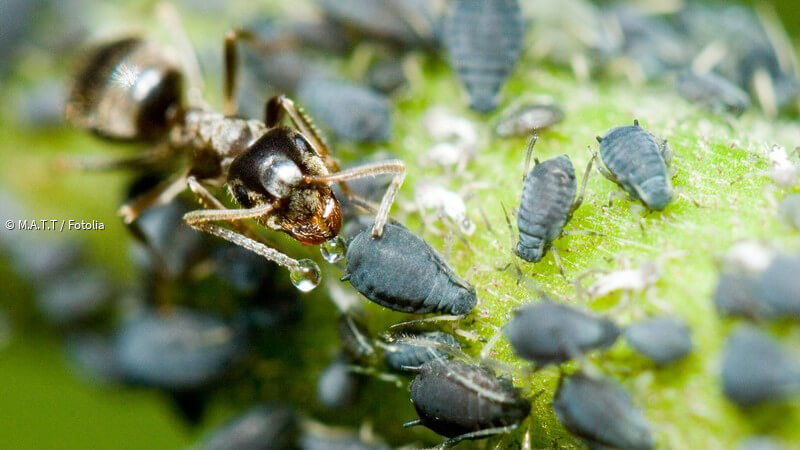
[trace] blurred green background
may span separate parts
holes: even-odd
[[[67,365],[60,344],[58,332],[44,327],[33,305],[32,289],[14,274],[6,261],[0,259],[0,304],[10,329],[1,331],[0,347],[0,448],[16,449],[155,448],[173,449],[190,445],[202,431],[190,429],[177,418],[164,398],[150,391],[98,386],[84,382]],[[47,169],[54,156],[68,149],[75,153],[106,152],[109,146],[80,131],[57,128],[46,131],[27,129],[19,124],[16,99],[32,86],[54,78],[63,80],[71,63],[69,57],[47,55],[35,50],[25,50],[11,59],[10,75],[0,88],[4,106],[0,114],[0,188],[14,193],[34,218],[71,218],[102,221],[107,230],[75,233],[77,237],[88,242],[94,262],[109,268],[123,283],[132,281],[127,265],[127,237],[113,210],[121,198],[126,177],[113,174],[91,174],[58,173]],[[194,45],[203,51],[221,51],[221,37],[225,30],[278,10],[304,10],[306,2],[284,2],[273,0],[230,2],[219,0],[186,0],[175,4],[183,16]],[[91,24],[91,33],[102,37],[129,27],[163,35],[152,23],[153,1],[65,1],[58,7],[71,10],[60,14],[74,14]],[[800,0],[775,0],[761,3],[773,5],[795,41],[800,33]],[[49,27],[36,23],[47,19],[52,12],[46,2],[38,2],[35,8],[25,13],[33,16],[18,19],[37,28],[33,32],[46,39]],[[218,74],[211,73],[206,83],[210,96],[218,95]],[[207,424],[218,422],[231,413],[218,406],[211,413]],[[6,5],[0,2],[0,14],[4,21],[13,20]],[[333,311],[329,304],[309,320],[325,317]]]

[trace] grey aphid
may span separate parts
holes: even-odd
[[[455,337],[450,334],[440,331],[433,331],[425,333],[407,334],[388,337],[383,345],[386,365],[394,372],[410,372],[435,358],[446,359],[450,357],[449,351],[460,350],[460,346]]]
[[[619,328],[610,320],[585,313],[576,309],[547,300],[523,307],[516,311],[515,316],[503,329],[517,356],[541,365],[564,362],[591,350],[606,348],[612,345],[620,334]]]
[[[524,104],[514,108],[504,113],[495,126],[495,133],[500,137],[523,136],[529,135],[533,132],[547,128],[563,120],[564,116],[564,112],[558,105],[552,104],[535,104]]]
[[[786,447],[780,442],[768,436],[755,436],[748,438],[739,444],[738,450],[784,450]]]
[[[690,329],[682,320],[666,317],[655,317],[631,325],[626,329],[624,334],[627,341],[633,348],[659,365],[668,364],[684,357],[692,351],[693,346]]]
[[[711,72],[699,74],[691,70],[686,70],[678,75],[676,82],[676,88],[683,97],[716,113],[728,112],[738,116],[751,106],[750,98],[747,93],[734,84],[718,74]]]
[[[111,301],[114,292],[108,274],[101,269],[84,265],[75,267],[68,272],[55,275],[48,280],[38,284],[40,288],[36,294],[37,306],[47,320],[55,325],[62,326],[74,325],[95,318],[104,311]]]
[[[634,125],[614,128],[603,137],[599,137],[601,158],[607,170],[600,170],[605,177],[617,184],[634,198],[638,199],[651,210],[663,210],[671,201],[673,197],[672,183],[668,168],[671,158],[671,150],[665,141],[657,138],[639,126],[638,121],[634,121]]]
[[[718,280],[713,296],[713,300],[718,313],[725,316],[736,316],[754,319],[768,317],[771,315],[768,307],[757,301],[752,294],[755,278],[749,274],[732,271],[721,274]]]
[[[349,407],[355,403],[358,398],[363,382],[363,376],[352,371],[350,367],[353,364],[348,357],[339,356],[331,362],[325,370],[320,375],[317,381],[317,398],[320,403],[327,408],[336,410]]]
[[[163,315],[152,311],[123,325],[116,339],[115,348],[120,370],[126,378],[132,382],[176,391],[193,390],[207,386],[226,374],[243,353],[244,345],[242,337],[236,330],[217,318],[189,310],[179,309]]]
[[[467,315],[478,302],[474,288],[458,277],[440,255],[424,241],[401,225],[386,223],[382,237],[373,238],[369,229],[363,230],[349,243],[346,257],[347,273],[344,278],[349,280],[353,287],[370,300],[395,311],[422,314],[434,312],[457,315]]]
[[[449,54],[451,65],[465,86],[468,95],[471,108],[481,112],[488,112],[496,109],[500,90],[516,64],[520,54],[524,33],[523,21],[520,8],[517,0],[453,0],[446,15],[443,30],[443,40]]]
[[[471,365],[455,360],[437,360],[425,364],[410,385],[412,402],[419,416],[419,420],[407,423],[406,426],[421,424],[441,435],[453,438],[445,444],[451,444],[464,439],[478,439],[510,430],[515,427],[529,415],[531,406],[530,402],[522,397],[520,391],[514,387],[508,379],[498,377],[488,368]]]
[[[606,447],[636,450],[653,448],[654,444],[648,423],[642,412],[634,406],[629,395],[616,383],[609,380],[592,378],[581,373],[577,373],[561,380],[553,401],[553,407],[558,418],[566,429],[587,441],[591,447]]]
[[[788,195],[780,204],[780,211],[786,221],[796,229],[800,230],[800,195]]]
[[[300,103],[322,124],[337,136],[343,139],[357,142],[366,141],[386,141],[391,135],[391,117],[389,100],[383,95],[365,86],[346,81],[323,77],[311,76],[302,78],[297,90],[297,97]]]
[[[235,417],[211,432],[201,445],[202,450],[284,450],[295,449],[299,433],[299,429],[297,417],[291,409],[284,407],[259,405],[251,408],[240,415]]]
[[[800,393],[800,364],[791,358],[777,342],[767,335],[752,327],[739,327],[729,337],[724,351],[722,367],[722,381],[724,394],[733,402],[743,407],[750,406],[769,401],[780,401],[792,394]]]
[[[324,429],[315,429],[324,427],[316,427],[305,427],[310,429],[304,431],[299,441],[299,450],[390,450],[390,447],[381,442],[368,442],[364,439],[358,433],[345,430],[336,429],[329,432]]]
[[[519,211],[517,215],[517,223],[519,231],[519,240],[514,252],[525,261],[536,262],[541,260],[556,239],[561,236],[563,227],[570,221],[573,213],[583,201],[583,190],[576,200],[576,179],[573,166],[568,156],[562,155],[540,163],[537,159],[535,166],[525,178]],[[585,189],[585,181],[591,166],[591,161],[584,177],[583,189]]]
[[[776,256],[770,263],[766,270],[758,276],[753,286],[752,294],[756,300],[766,306],[772,317],[779,318],[789,318],[800,319],[800,271],[800,256]]]

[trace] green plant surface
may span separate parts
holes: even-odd
[[[764,433],[793,445],[800,445],[800,406],[796,402],[741,410],[723,398],[719,377],[721,350],[734,321],[719,319],[710,300],[718,273],[715,261],[740,239],[760,239],[788,253],[800,249],[800,239],[777,215],[777,203],[786,195],[765,174],[768,164],[763,154],[775,143],[792,150],[798,145],[800,126],[790,119],[768,120],[755,110],[739,118],[710,114],[682,100],[664,84],[635,87],[623,80],[576,81],[571,73],[524,60],[507,83],[500,112],[511,103],[544,96],[563,106],[566,120],[541,134],[534,153],[541,159],[569,154],[580,177],[596,146],[595,136],[638,119],[643,127],[668,140],[673,150],[674,185],[679,194],[663,213],[645,211],[633,200],[612,195],[620,189],[594,171],[588,183],[585,202],[565,229],[601,232],[601,236],[574,235],[554,243],[566,269],[566,278],[559,274],[551,253],[536,265],[525,262],[511,254],[517,231],[510,235],[501,204],[510,212],[519,206],[527,138],[499,139],[490,132],[499,112],[484,116],[468,111],[457,80],[442,61],[428,56],[413,56],[418,75],[394,100],[392,139],[387,144],[355,146],[336,142],[335,153],[347,163],[381,149],[403,158],[409,172],[392,214],[432,244],[477,290],[480,301],[474,312],[465,320],[441,325],[478,338],[466,348],[474,357],[511,317],[514,309],[538,298],[535,285],[564,302],[612,316],[621,326],[653,314],[671,314],[689,322],[696,349],[686,360],[658,369],[633,352],[621,340],[607,352],[590,354],[587,363],[623,384],[650,421],[659,448],[733,449],[744,437]],[[205,427],[257,400],[278,400],[295,405],[324,422],[355,426],[366,421],[393,443],[438,443],[442,439],[425,429],[402,430],[401,424],[416,417],[405,390],[372,379],[358,405],[347,411],[326,411],[314,402],[314,380],[338,351],[333,306],[326,298],[342,269],[323,263],[316,250],[278,240],[286,249],[318,258],[327,278],[317,290],[303,298],[306,314],[295,330],[275,334],[257,347],[265,358],[246,373],[252,385],[216,397],[216,410]],[[106,230],[72,234],[89,242],[94,261],[110,268],[124,282],[134,278],[128,262],[126,232],[114,212],[120,201],[127,175],[54,172],[50,164],[58,154],[122,154],[132,149],[115,149],[77,129],[40,133],[15,127],[8,113],[0,125],[0,178],[2,187],[16,192],[37,218],[69,218],[102,221]],[[515,432],[486,441],[462,443],[459,448],[509,448],[529,434],[533,447],[579,447],[583,445],[563,429],[549,407],[560,373],[553,367],[530,373],[529,364],[513,356],[507,342],[500,338],[490,357],[508,366],[505,371],[533,402],[531,417]],[[462,172],[422,163],[434,141],[424,132],[423,116],[434,105],[471,119],[482,136],[478,152]],[[415,184],[434,179],[454,190],[482,182],[468,202],[469,214],[478,227],[472,236],[460,236],[453,227],[436,222],[434,228],[423,226],[419,214],[413,212]],[[619,270],[627,264],[635,268],[647,261],[657,261],[662,269],[660,280],[646,292],[633,292],[626,303],[620,294],[594,300],[583,298],[573,284],[578,276],[592,269]],[[133,448],[147,444],[108,424],[122,417],[133,419],[138,410],[106,404],[95,431],[131,440]],[[412,318],[363,301],[372,332],[383,332],[389,324]],[[225,24],[209,24],[203,19],[189,23],[190,38],[216,47]],[[0,354],[13,377],[32,376],[31,358],[18,347]],[[799,333],[797,327],[779,323],[770,329],[796,352]],[[53,400],[53,410],[67,413],[72,408],[94,409],[100,407],[65,396]],[[24,346],[27,352],[41,352],[51,360],[56,350],[51,336],[48,344],[38,342]],[[162,429],[164,439],[147,446],[169,448],[183,442]],[[34,435],[14,447],[42,448],[44,440]],[[64,436],[65,447],[86,447],[74,436]],[[212,77],[206,89],[213,103],[218,96]],[[0,395],[0,406],[24,405]],[[34,412],[22,418],[33,430]],[[31,309],[6,298],[6,306]],[[47,385],[44,373],[32,386]],[[173,420],[156,417],[162,428]],[[0,424],[3,435],[13,431]]]

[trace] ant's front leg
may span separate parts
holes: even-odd
[[[241,233],[212,224],[211,222],[236,222],[240,220],[258,218],[269,214],[274,208],[270,203],[262,206],[246,209],[212,209],[192,211],[183,216],[184,221],[189,225],[198,230],[209,233],[233,243],[262,256],[294,272],[307,270],[302,263],[276,250]],[[221,205],[215,198],[216,204]]]
[[[361,166],[344,170],[330,175],[318,177],[305,177],[306,182],[312,184],[325,184],[385,174],[393,174],[392,181],[386,191],[377,212],[372,229],[372,238],[382,237],[383,229],[387,221],[390,208],[399,189],[402,184],[405,177],[405,167],[404,162],[397,160],[368,164]]]

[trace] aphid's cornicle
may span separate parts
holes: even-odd
[[[187,70],[190,99],[200,104],[184,105],[181,93],[183,74],[164,49],[135,37],[106,43],[92,53],[80,70],[67,105],[67,117],[76,125],[91,129],[104,136],[126,140],[145,139],[158,143],[159,149],[129,159],[82,165],[97,168],[142,167],[174,157],[178,152],[190,155],[190,166],[155,188],[124,205],[119,212],[129,224],[147,207],[169,201],[188,186],[206,209],[187,213],[183,219],[193,227],[235,243],[289,269],[294,286],[305,291],[315,288],[320,279],[318,266],[308,259],[298,261],[258,241],[241,221],[250,218],[269,228],[284,232],[306,245],[319,245],[337,237],[341,226],[341,214],[338,202],[329,186],[333,183],[344,184],[347,180],[384,174],[395,174],[377,212],[371,235],[381,236],[394,197],[404,178],[405,168],[401,161],[383,162],[340,171],[311,120],[285,96],[274,97],[267,102],[264,122],[233,117],[236,107],[237,42],[258,43],[254,33],[239,30],[229,32],[225,38],[225,115],[209,111],[198,94],[200,80],[196,70]],[[242,209],[227,209],[202,183],[225,185]],[[286,115],[297,129],[279,126]],[[218,226],[213,222],[228,222],[234,229]]]
[[[424,364],[410,386],[412,402],[419,416],[418,420],[408,422],[405,426],[422,425],[450,439],[442,446],[451,445],[465,439],[479,439],[509,431],[518,426],[530,413],[531,405],[511,383],[508,379],[498,377],[487,367],[471,365],[455,360],[450,361],[437,359]]]
[[[601,158],[607,170],[603,170],[599,167],[601,174],[618,185],[634,198],[641,200],[648,209],[661,211],[670,203],[673,197],[672,181],[668,168],[671,158],[671,150],[665,141],[660,141],[654,136],[639,126],[638,121],[634,121],[634,125],[614,128],[603,137],[597,137],[600,147]]]
[[[444,43],[448,51],[452,66],[465,86],[469,99],[470,107],[481,112],[488,112],[494,110],[498,104],[499,93],[519,58],[525,31],[521,11],[517,0],[454,0],[445,18],[443,32]]]

